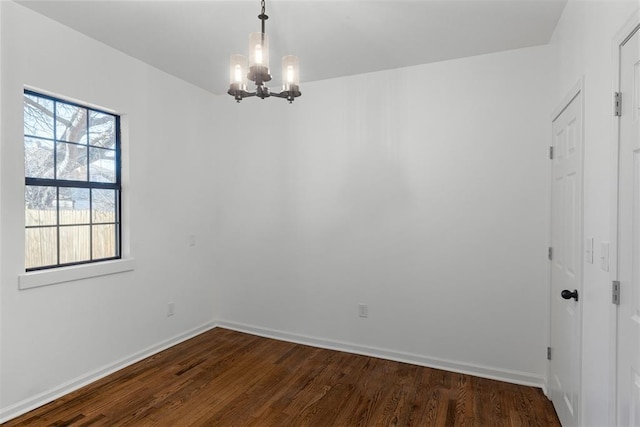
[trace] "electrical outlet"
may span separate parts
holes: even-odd
[[[190,234],[192,235],[189,235],[189,246],[192,247],[196,245],[196,236],[194,234]]]
[[[175,313],[175,303],[171,302],[169,302],[167,308],[167,317],[173,316]]]
[[[368,305],[366,304],[359,304],[358,308],[359,310],[359,317],[366,318],[368,317]]]

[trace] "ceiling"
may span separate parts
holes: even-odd
[[[270,39],[270,66],[276,87],[280,81],[280,57],[287,54],[296,54],[300,57],[301,85],[307,82],[446,60],[544,44],[548,43],[567,0],[267,0],[266,12],[269,16],[266,31]],[[229,56],[235,53],[248,54],[248,33],[260,30],[260,4],[258,0],[143,1],[95,0],[86,1],[24,0],[21,4],[149,64],[216,94],[225,93],[228,88]]]

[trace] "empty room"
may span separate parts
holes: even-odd
[[[640,112],[640,0],[324,0],[22,1],[0,0],[0,422],[10,425],[204,425],[234,426],[477,425],[640,426],[640,222]]]

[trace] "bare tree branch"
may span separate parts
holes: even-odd
[[[33,107],[37,109],[41,112],[52,118],[53,118],[53,112],[43,107],[43,106],[29,98],[25,96],[24,99],[25,103],[26,103]],[[73,124],[69,121],[58,116],[58,117],[55,118],[60,122],[64,124],[68,127],[72,125]]]

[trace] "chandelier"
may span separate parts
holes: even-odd
[[[230,86],[228,93],[239,103],[243,98],[257,96],[263,99],[270,97],[275,97],[287,99],[291,103],[302,94],[299,89],[299,62],[297,56],[287,55],[282,58],[282,81],[283,87],[281,92],[273,92],[264,84],[273,78],[269,73],[269,45],[267,36],[265,32],[265,22],[268,18],[265,12],[265,0],[261,0],[261,13],[258,17],[261,22],[261,32],[251,33],[249,39],[249,60],[243,55],[235,54],[231,56],[230,71]],[[256,87],[254,92],[247,91],[248,80],[254,82]]]

